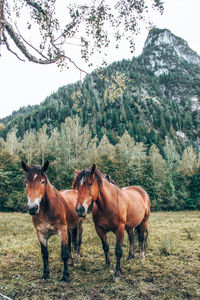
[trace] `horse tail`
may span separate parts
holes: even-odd
[[[150,214],[150,199],[148,194],[145,190],[145,207],[146,209],[145,214],[145,218],[148,219]]]

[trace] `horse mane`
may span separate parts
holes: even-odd
[[[88,181],[86,180],[91,179],[92,181],[92,176],[91,169],[84,169],[86,170],[82,170],[75,178],[72,187],[74,189],[78,188],[79,185],[81,185],[81,182]],[[111,178],[111,176],[107,174],[108,175],[105,175],[100,171],[97,169],[95,169],[94,175],[97,180],[99,188],[100,187],[102,186],[102,180],[103,178],[107,180],[108,182],[113,184],[117,186]]]

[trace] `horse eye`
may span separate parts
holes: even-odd
[[[42,180],[41,182],[42,186],[45,182],[45,180]]]
[[[29,184],[28,183],[28,180],[26,178],[24,181],[25,185]]]
[[[92,186],[92,182],[88,184],[90,185],[88,186]]]

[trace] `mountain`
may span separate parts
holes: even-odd
[[[83,125],[88,124],[93,135],[97,135],[100,140],[105,133],[114,145],[126,129],[137,141],[141,141],[150,146],[154,143],[162,150],[163,140],[166,135],[173,139],[180,153],[188,145],[193,144],[196,148],[200,146],[200,122],[199,118],[200,110],[200,57],[197,53],[190,49],[186,41],[176,36],[168,30],[155,28],[149,32],[141,55],[130,60],[124,60],[116,62],[101,70],[97,70],[85,77],[83,83],[79,82],[61,87],[54,93],[45,99],[40,105],[25,107],[0,121],[5,125],[0,134],[4,139],[13,126],[18,127],[18,136],[22,137],[27,130],[39,130],[44,124],[48,125],[49,135],[54,127],[60,128],[60,124],[69,116],[72,117],[78,114]]]

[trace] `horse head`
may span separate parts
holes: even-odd
[[[47,178],[46,174],[45,173],[48,168],[49,164],[48,160],[45,163],[42,167],[36,166],[29,166],[22,161],[22,163],[21,161],[22,167],[25,172],[25,180],[27,197],[28,201],[27,208],[29,212],[30,215],[38,215],[40,211],[40,205],[43,198],[44,200],[46,190]]]
[[[99,191],[99,180],[97,172],[96,167],[94,164],[91,169],[86,169],[80,172],[76,170],[75,169],[76,175],[75,179],[73,183],[73,188],[78,190],[77,203],[75,209],[79,217],[85,217],[87,213],[91,210],[95,201],[97,200]]]

